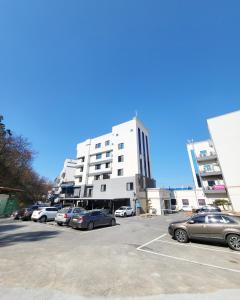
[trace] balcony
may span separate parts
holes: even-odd
[[[200,175],[202,178],[209,177],[222,177],[222,173],[221,170],[213,170],[215,169],[208,171],[202,171],[201,170]]]
[[[216,185],[214,186],[210,186],[204,187],[204,193],[207,195],[214,195],[218,194],[225,195],[227,192],[225,186],[226,185]]]
[[[95,165],[108,163],[112,162],[112,158],[110,157],[108,158],[104,158],[97,160],[95,160],[89,163],[89,166],[94,166]]]
[[[203,163],[207,162],[212,161],[217,161],[217,155],[215,153],[211,153],[206,155],[202,155],[198,157],[197,156],[197,161],[198,163],[205,162]]]

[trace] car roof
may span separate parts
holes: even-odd
[[[216,212],[212,211],[214,212],[207,212],[203,213],[199,214],[201,213],[197,214],[194,214],[194,216],[200,215],[198,216],[216,215],[220,215],[233,216],[237,216],[231,213],[223,212]]]

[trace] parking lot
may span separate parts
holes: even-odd
[[[197,243],[180,244],[171,238],[167,232],[168,224],[172,221],[186,218],[184,214],[172,215],[148,218],[140,217],[118,218],[116,226],[100,228],[89,231],[81,231],[72,229],[68,227],[60,227],[51,222],[45,224],[7,220],[0,220],[0,277],[1,299],[82,299],[86,297],[107,297],[112,298],[151,297],[151,299],[192,299],[193,295],[197,299],[209,299],[209,293],[212,299],[221,299],[232,296],[238,298],[240,285],[240,254],[231,250],[224,245]]]

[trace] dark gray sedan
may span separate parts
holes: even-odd
[[[187,243],[191,239],[199,239],[211,241],[215,240],[220,241],[227,243],[230,248],[237,251],[240,251],[240,217],[228,214],[220,213],[206,213],[195,215],[187,220],[182,221],[174,222],[170,224],[168,230],[170,235],[174,237],[178,242],[183,243]]]
[[[77,229],[86,229],[91,230],[95,228],[95,227],[106,226],[112,226],[116,225],[116,221],[114,216],[110,214],[108,214],[101,210],[95,210],[91,211],[86,211],[79,214],[75,214],[71,219],[69,224],[72,228]]]

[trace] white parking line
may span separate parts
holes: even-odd
[[[223,270],[232,272],[236,273],[240,273],[240,270],[222,267],[220,266],[209,264],[204,263],[196,261],[183,258],[177,257],[156,252],[150,250],[142,249],[142,248],[146,247],[146,246],[158,241],[158,242],[169,243],[176,245],[183,245],[181,244],[177,244],[165,241],[159,240],[161,239],[167,235],[168,234],[164,234],[136,248],[137,251],[139,251],[147,253],[164,257],[176,260],[183,261],[199,265],[213,268]],[[204,250],[214,250],[212,249],[207,249],[204,247],[193,246],[191,247],[204,248]],[[225,252],[229,253],[230,252],[224,251]],[[186,246],[188,245],[184,245],[182,246]],[[239,253],[234,253],[237,254]]]
[[[155,241],[156,241],[164,237],[165,236],[167,235],[165,234],[164,234],[160,236],[142,245],[137,248],[137,250],[142,250],[140,249],[154,242]]]
[[[231,254],[240,255],[240,252],[235,252],[237,251],[231,250],[227,251],[227,250],[214,249],[207,247],[205,247],[194,245],[191,243],[186,244],[175,242],[177,243],[161,240],[155,240],[158,242],[170,244],[172,244],[176,246],[184,246],[186,247],[197,248],[211,251],[220,252]]]
[[[227,271],[235,272],[236,273],[240,273],[240,270],[233,269],[221,267],[219,266],[208,264],[203,263],[195,261],[177,257],[164,254],[163,254],[156,252],[148,250],[141,249],[137,248],[138,251],[140,251],[156,255],[169,258],[176,260],[183,261],[191,263],[208,267],[219,269]]]

